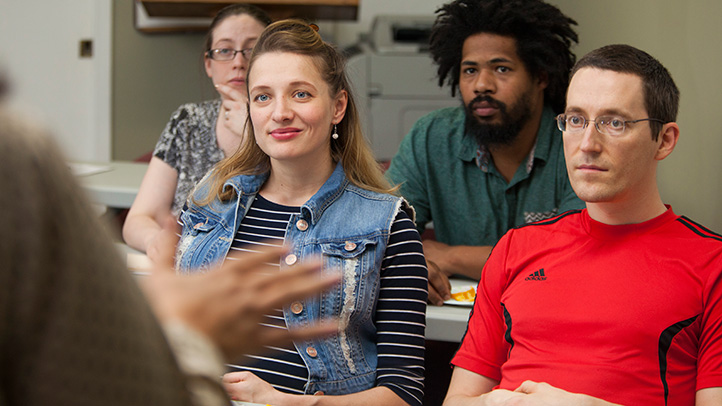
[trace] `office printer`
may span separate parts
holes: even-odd
[[[361,37],[359,43],[345,50],[348,56],[347,70],[358,104],[363,130],[372,147],[374,154],[378,160],[389,160],[394,156],[403,138],[419,118],[430,112],[444,107],[461,105],[459,99],[451,97],[449,86],[439,87],[436,75],[436,68],[428,52],[428,41],[435,16],[400,16],[382,15],[375,18],[370,33]]]

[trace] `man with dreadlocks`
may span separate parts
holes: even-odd
[[[420,119],[403,141],[387,173],[392,182],[401,184],[401,193],[416,208],[416,226],[421,233],[428,222],[433,221],[436,240],[425,240],[423,246],[429,269],[429,301],[439,305],[451,296],[448,275],[459,274],[477,279],[493,245],[510,228],[549,217],[568,210],[582,208],[583,204],[575,195],[569,183],[563,154],[561,133],[557,130],[554,117],[563,110],[569,71],[576,60],[569,47],[578,39],[571,26],[577,24],[555,7],[540,0],[455,0],[440,7],[430,40],[430,52],[438,68],[439,85],[449,84],[453,96],[459,90],[463,106],[435,111]]]

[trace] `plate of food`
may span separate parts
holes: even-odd
[[[476,285],[470,284],[459,284],[452,281],[451,294],[451,299],[444,301],[444,305],[445,304],[460,306],[472,307],[476,296]]]

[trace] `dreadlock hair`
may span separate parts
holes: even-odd
[[[566,16],[556,7],[539,0],[455,0],[440,7],[436,12],[438,16],[433,26],[430,38],[430,50],[433,60],[438,66],[438,84],[442,87],[446,81],[451,87],[451,93],[453,97],[459,84],[460,68],[463,44],[468,37],[481,33],[487,33],[510,37],[516,39],[517,53],[530,73],[536,78],[547,76],[548,84],[544,92],[545,100],[556,112],[562,112],[565,105],[565,95],[569,80],[569,73],[576,59],[570,49],[572,42],[577,43],[578,37],[572,26],[578,23]]]

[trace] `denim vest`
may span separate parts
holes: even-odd
[[[339,162],[332,174],[316,194],[301,207],[300,215],[292,216],[286,229],[285,244],[291,247],[291,253],[281,261],[281,271],[311,255],[322,256],[324,272],[342,270],[344,282],[330,291],[283,309],[285,320],[289,328],[305,327],[322,319],[334,317],[340,320],[338,334],[331,337],[294,343],[309,372],[309,379],[305,387],[306,395],[321,392],[328,395],[338,395],[358,392],[374,387],[377,363],[376,328],[373,321],[379,289],[380,270],[392,224],[399,210],[405,210],[413,220],[413,211],[402,198],[369,191],[350,184]],[[209,206],[200,207],[190,202],[181,215],[183,230],[176,257],[178,269],[182,272],[206,269],[220,262],[226,257],[237,229],[259,190],[267,178],[267,174],[255,176],[240,175],[232,178],[225,183],[236,190],[236,196],[228,202],[215,201]],[[193,195],[199,198],[206,196],[207,187],[202,184]]]

